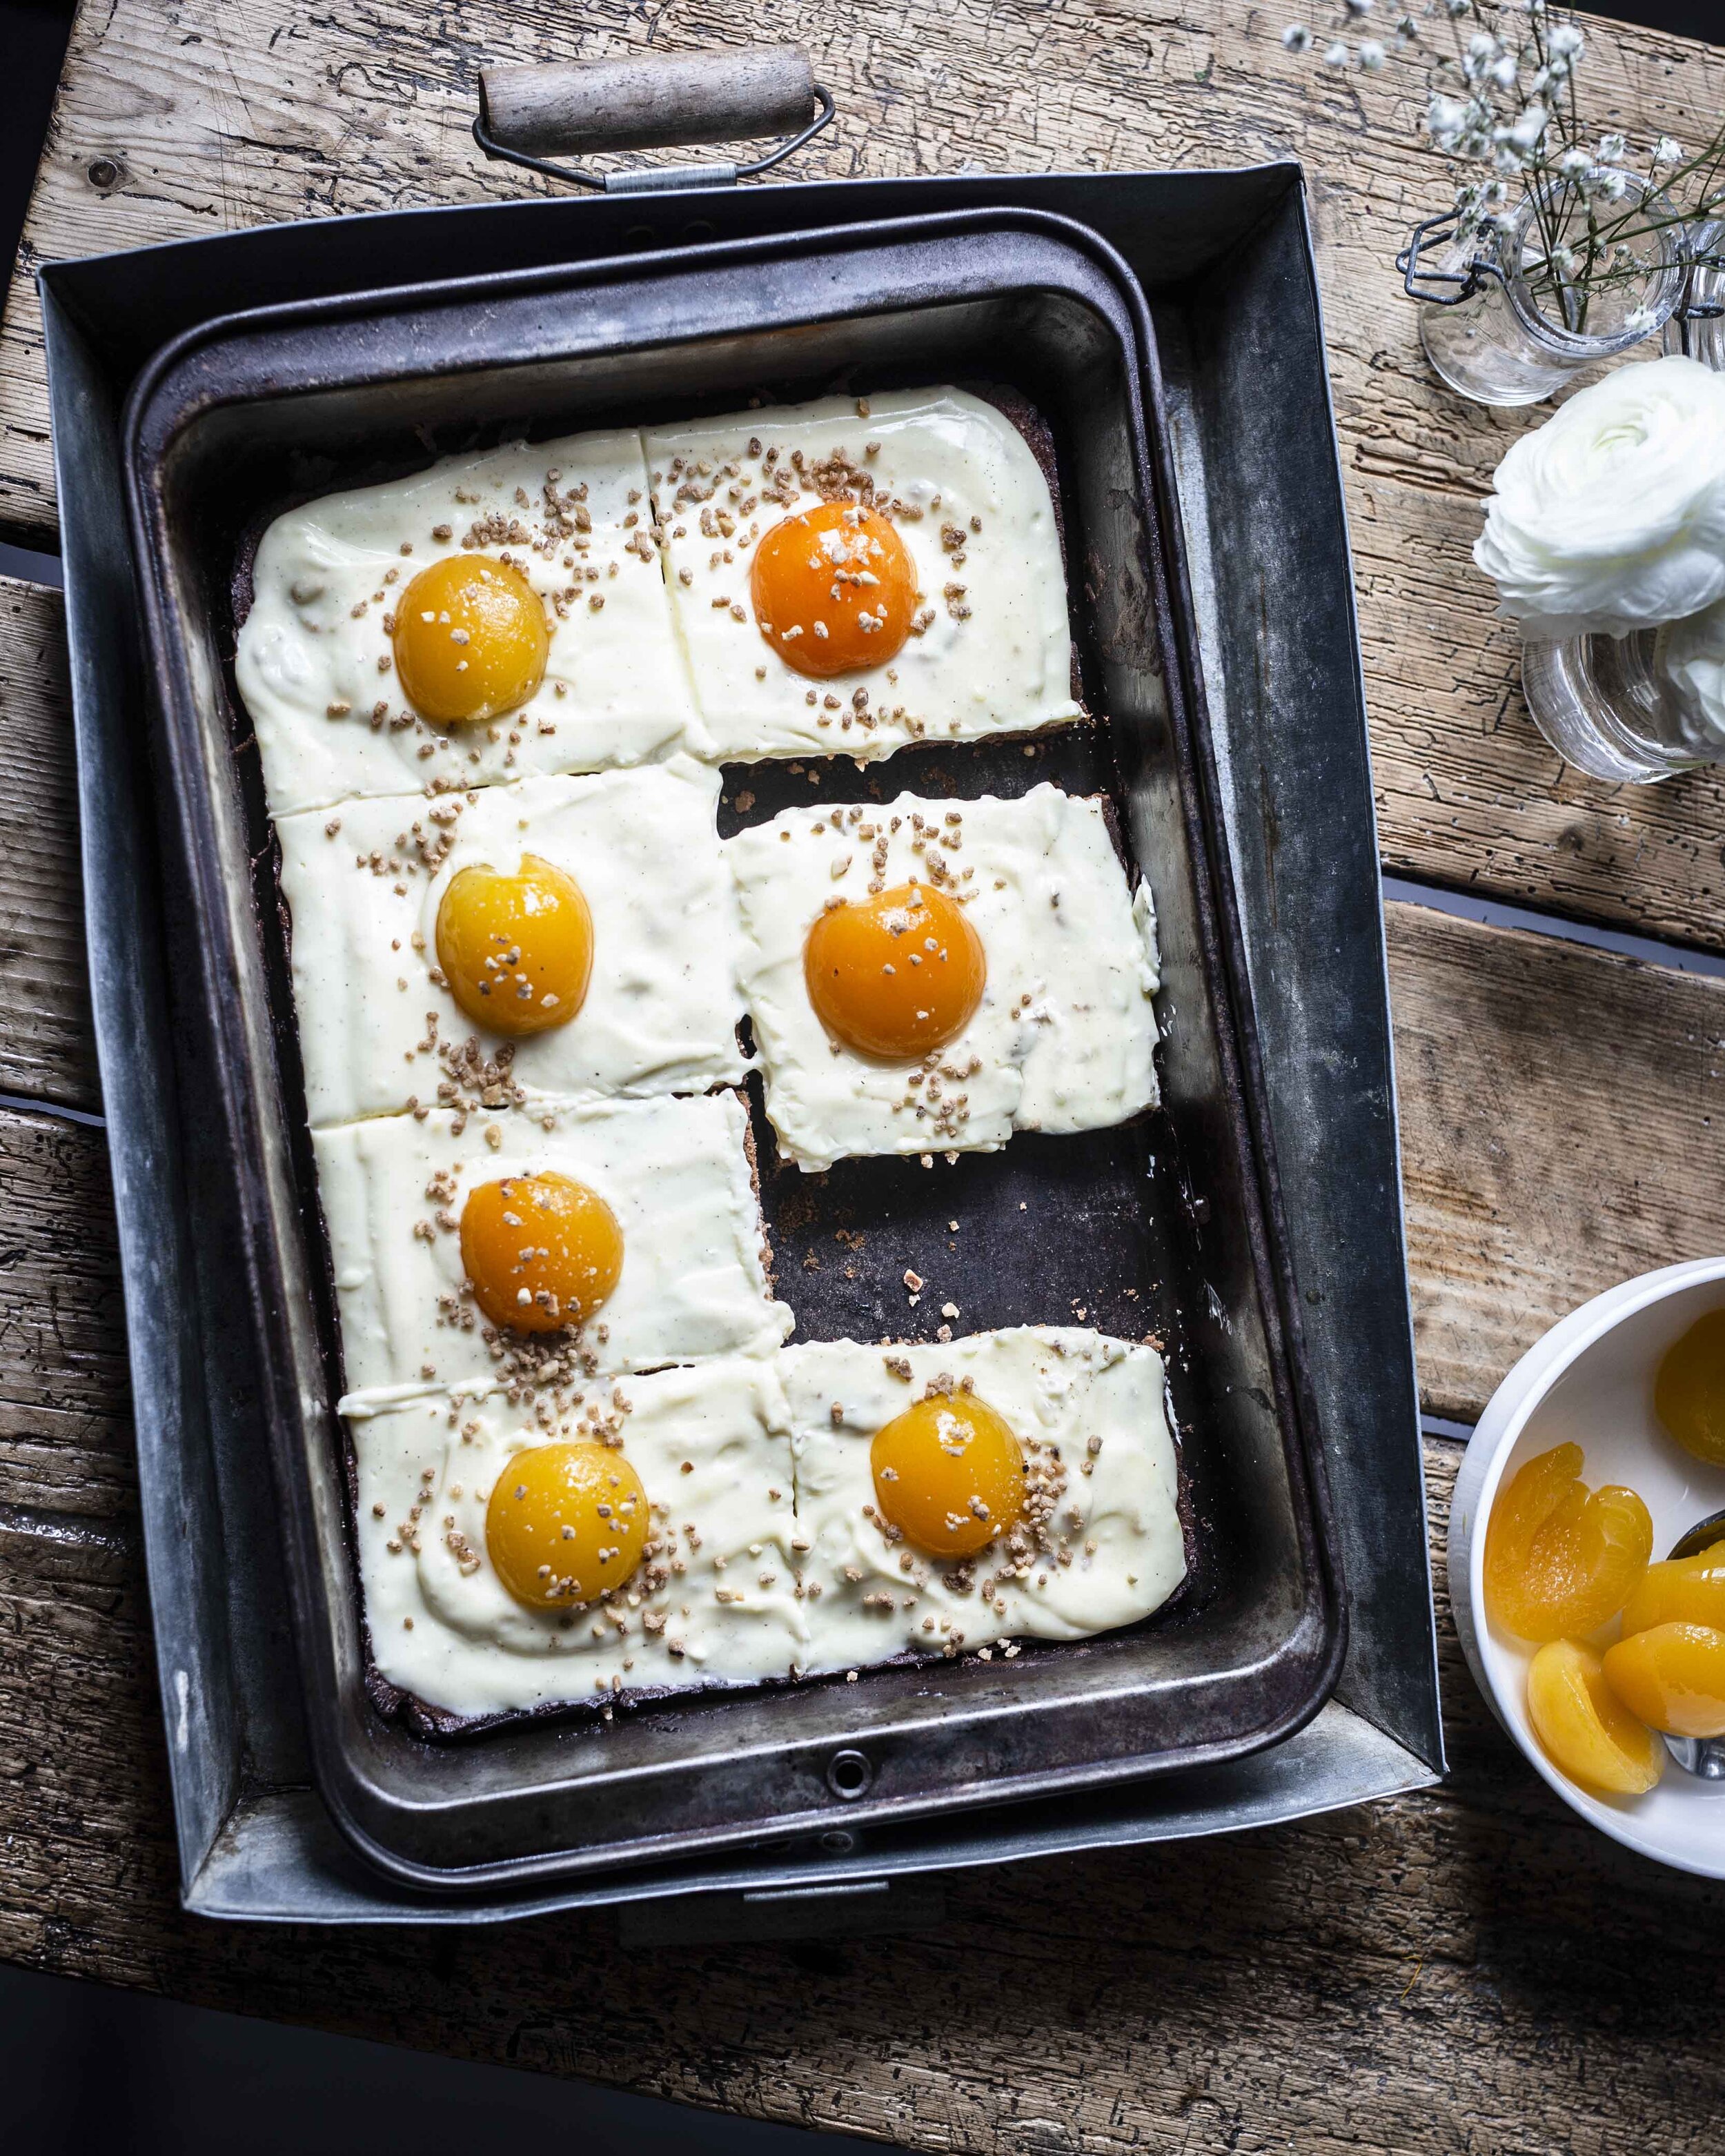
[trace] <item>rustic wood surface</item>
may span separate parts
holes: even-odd
[[[84,941],[71,719],[62,606],[58,593],[0,576],[0,732],[8,744],[9,767],[0,789],[0,1091],[90,1110],[98,1106]]]
[[[1280,45],[1284,9],[1259,0],[929,0],[834,9],[814,0],[756,0],[745,21],[721,0],[600,0],[567,13],[468,0],[437,10],[434,36],[418,0],[84,0],[0,335],[0,535],[50,544],[56,517],[33,268],[39,262],[264,222],[412,204],[542,194],[552,183],[479,157],[469,135],[482,64],[597,56],[648,42],[669,51],[784,39],[808,46],[841,115],[793,169],[810,176],[1220,165],[1297,155],[1309,174],[1356,558],[1385,858],[1397,870],[1712,947],[1725,945],[1725,780],[1709,773],[1668,783],[1625,817],[1621,792],[1565,773],[1534,732],[1519,699],[1516,643],[1467,558],[1492,467],[1530,414],[1487,415],[1451,398],[1426,372],[1389,260],[1412,221],[1442,204],[1442,169],[1412,142],[1410,102],[1389,78],[1334,80]],[[1693,136],[1696,114],[1725,105],[1725,53],[1596,22],[1587,68],[1600,121]]]
[[[1473,2153],[1709,2150],[1725,2110],[1719,1977],[1703,1948],[1720,1892],[1641,1864],[1592,1835],[1526,1771],[1461,1668],[1444,1598],[1441,1537],[1456,1447],[1427,1445],[1452,1779],[1442,1790],[1254,1835],[959,1877],[939,1932],[852,1944],[619,1952],[610,1919],[567,1917],[465,1937],[294,1933],[197,1923],[181,1916],[136,1518],[122,1325],[102,1133],[90,1123],[0,1106],[0,1956],[56,1971],[937,2150]],[[712,0],[600,0],[567,17],[461,0],[428,15],[411,0],[88,0],[80,10],[20,264],[279,218],[541,191],[531,176],[480,163],[465,136],[481,63],[791,38],[809,44],[842,113],[805,169],[834,174],[1212,164],[1296,153],[1311,175],[1356,558],[1385,862],[1404,873],[1713,948],[1725,947],[1725,779],[1704,774],[1654,789],[1605,789],[1561,770],[1520,707],[1513,644],[1466,560],[1492,465],[1526,419],[1460,406],[1425,376],[1387,258],[1441,188],[1384,85],[1324,80],[1281,49],[1281,9],[1232,0],[905,0],[888,8],[757,0],[745,25]],[[1398,904],[1388,911],[1417,1339],[1427,1409],[1468,1421],[1525,1345],[1581,1297],[1642,1267],[1725,1247],[1717,1142],[1725,983]],[[72,1111],[100,1108],[85,1000],[61,619],[54,594],[0,581],[0,714],[15,751],[0,773],[0,1092]],[[15,278],[0,329],[0,533],[51,544],[55,514],[33,292]],[[1601,23],[1590,32],[1603,120],[1683,134],[1725,100],[1725,54]]]

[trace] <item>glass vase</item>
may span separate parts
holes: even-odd
[[[1725,244],[1725,224],[1712,221],[1687,228],[1684,249],[1692,259],[1685,298],[1679,312],[1666,321],[1662,336],[1665,353],[1690,357],[1717,371],[1725,371],[1725,272],[1717,259]]]
[[[1618,638],[1599,635],[1523,644],[1522,683],[1527,706],[1540,732],[1568,762],[1589,775],[1615,783],[1653,783],[1698,766],[1725,761],[1725,734],[1664,664],[1673,624]]]
[[[1618,783],[1653,783],[1685,770],[1725,761],[1725,732],[1712,720],[1679,668],[1675,676],[1666,663],[1678,623],[1645,628],[1621,639],[1602,636],[1525,643],[1522,679],[1529,710],[1541,734],[1570,764],[1592,776]],[[1667,318],[1661,339],[1666,354],[1680,353],[1725,372],[1725,273],[1713,259],[1725,239],[1725,226],[1710,223],[1689,228],[1681,244],[1691,260],[1683,317]]]
[[[1640,210],[1671,221],[1625,243],[1634,258],[1634,273],[1593,287],[1583,304],[1571,295],[1574,324],[1553,318],[1549,292],[1536,292],[1529,280],[1543,259],[1544,244],[1537,220],[1543,207],[1559,198],[1552,188],[1524,200],[1510,230],[1490,242],[1481,238],[1451,248],[1441,268],[1459,278],[1484,259],[1469,296],[1447,305],[1427,299],[1420,308],[1420,340],[1431,366],[1445,384],[1475,402],[1504,407],[1527,405],[1545,399],[1581,369],[1608,359],[1665,327],[1681,299],[1685,274],[1681,228],[1670,203],[1641,177],[1622,172],[1623,192],[1615,203],[1598,205],[1598,217],[1607,223]],[[1586,238],[1586,208],[1579,203],[1562,212],[1561,240],[1579,246]]]

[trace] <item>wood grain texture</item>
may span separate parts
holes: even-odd
[[[58,593],[0,576],[0,731],[8,751],[0,777],[0,1091],[88,1109],[99,1106],[84,938],[74,755],[63,608]]]
[[[50,1517],[56,1524],[108,1525],[131,1510],[130,1463],[116,1461],[110,1435],[125,1424],[129,1389],[125,1327],[105,1139],[99,1128],[0,1108],[0,1507]]]
[[[1519,697],[1516,643],[1467,558],[1491,469],[1512,437],[1544,413],[1491,414],[1450,397],[1425,370],[1389,261],[1411,221],[1442,203],[1443,169],[1410,140],[1411,107],[1392,79],[1332,78],[1281,49],[1280,13],[1255,0],[938,0],[836,11],[809,0],[757,0],[745,24],[721,0],[605,0],[565,14],[468,0],[428,18],[413,0],[83,0],[0,336],[0,528],[48,544],[56,520],[33,270],[39,261],[284,218],[546,192],[550,182],[480,159],[468,133],[481,64],[786,41],[804,44],[840,102],[840,120],[798,164],[808,176],[1226,164],[1295,154],[1308,170],[1355,553],[1385,860],[1404,871],[1715,947],[1725,943],[1725,781],[1707,773],[1651,789],[1609,788],[1565,772],[1533,731]],[[1697,113],[1725,105],[1725,56],[1687,42],[1598,22],[1590,26],[1586,81],[1600,124],[1692,136]]]
[[[1388,908],[1409,1260],[1423,1398],[1429,1411],[1471,1420],[1518,1354],[1563,1313],[1604,1286],[1645,1270],[1725,1249],[1725,982],[1652,968],[1538,935],[1486,928],[1410,905]]]

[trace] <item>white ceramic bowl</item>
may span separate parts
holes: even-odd
[[[1725,1877],[1725,1782],[1703,1783],[1670,1763],[1656,1789],[1638,1799],[1596,1795],[1568,1781],[1549,1763],[1532,1731],[1526,1708],[1526,1673],[1535,1649],[1487,1622],[1482,1591],[1484,1527],[1502,1481],[1530,1458],[1566,1440],[1583,1446],[1586,1482],[1627,1484],[1643,1497],[1652,1517],[1656,1559],[1696,1522],[1725,1507],[1725,1471],[1693,1460],[1656,1424],[1651,1403],[1655,1373],[1665,1350],[1705,1312],[1725,1305],[1725,1257],[1671,1266],[1615,1286],[1571,1313],[1531,1348],[1499,1386],[1476,1429],[1455,1485],[1449,1540],[1449,1574],[1457,1630],[1471,1671],[1496,1714],[1539,1774],[1568,1805],[1615,1840],[1660,1862],[1707,1877]]]

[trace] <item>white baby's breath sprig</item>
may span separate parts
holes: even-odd
[[[1577,83],[1588,41],[1568,8],[1545,0],[1425,0],[1380,29],[1371,23],[1378,0],[1327,0],[1330,28],[1291,22],[1281,33],[1284,45],[1298,54],[1315,50],[1327,74],[1394,77],[1394,68],[1418,70],[1420,131],[1436,152],[1457,167],[1452,200],[1457,245],[1497,246],[1520,222],[1520,269],[1539,306],[1571,331],[1584,331],[1594,300],[1607,288],[1646,285],[1663,259],[1661,235],[1675,227],[1725,218],[1725,123],[1715,126],[1704,148],[1692,154],[1665,133],[1639,154],[1620,129],[1595,133],[1585,125]],[[1623,316],[1625,326],[1654,326],[1652,309],[1635,305]]]

